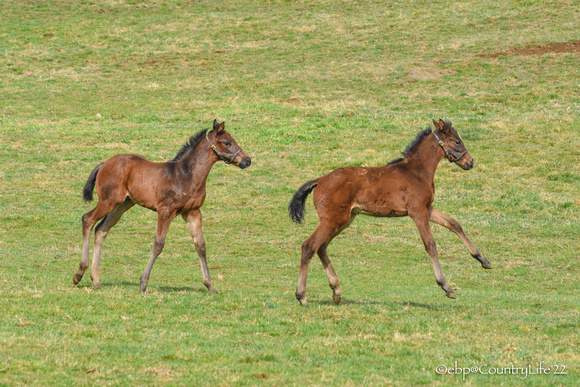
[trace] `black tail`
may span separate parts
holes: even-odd
[[[85,202],[89,202],[93,200],[93,191],[95,186],[96,178],[97,174],[103,163],[99,163],[94,169],[89,176],[83,190],[83,198]]]
[[[314,189],[317,185],[319,179],[315,179],[307,182],[300,187],[294,194],[289,204],[288,209],[291,219],[295,222],[301,224],[304,218],[305,202],[307,197]]]

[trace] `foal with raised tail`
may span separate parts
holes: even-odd
[[[86,202],[93,201],[93,191],[96,185],[99,201],[96,207],[82,217],[83,244],[82,257],[78,271],[73,278],[74,285],[78,284],[89,265],[90,236],[95,223],[102,220],[96,227],[92,266],[90,274],[95,289],[100,289],[99,274],[99,267],[102,244],[109,231],[127,210],[137,204],[158,212],[157,233],[148,264],[140,280],[140,290],[145,293],[154,262],[163,249],[167,232],[171,221],[180,214],[186,222],[200,259],[204,285],[211,291],[218,294],[212,283],[207,263],[205,243],[202,232],[200,210],[206,195],[206,180],[213,165],[220,160],[243,169],[251,165],[251,160],[248,156],[225,129],[223,121],[220,125],[214,120],[212,131],[203,130],[191,137],[171,162],[154,163],[137,154],[124,154],[115,156],[100,164],[92,171],[82,193]]]
[[[410,216],[415,223],[431,260],[435,273],[436,281],[449,298],[455,298],[454,292],[447,283],[440,267],[436,245],[430,226],[430,221],[443,226],[458,235],[467,247],[471,255],[480,262],[484,268],[491,269],[491,264],[468,239],[457,221],[432,207],[434,196],[434,174],[439,163],[444,157],[466,170],[473,169],[474,161],[468,152],[461,138],[449,122],[434,121],[435,132],[429,128],[422,131],[403,153],[404,158],[394,160],[385,166],[373,168],[363,167],[349,167],[339,168],[317,179],[307,182],[296,191],[288,207],[291,219],[300,224],[304,218],[304,209],[306,197],[314,190],[313,198],[319,221],[318,227],[302,245],[301,261],[296,296],[301,305],[307,305],[305,293],[308,268],[312,256],[317,253],[327,274],[335,303],[339,304],[341,300],[341,291],[338,278],[328,258],[327,245],[348,226],[358,214],[380,217],[395,217]]]

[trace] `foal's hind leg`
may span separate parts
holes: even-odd
[[[164,246],[167,233],[169,227],[172,220],[174,219],[175,215],[174,213],[158,210],[158,221],[156,238],[154,242],[150,259],[144,273],[143,274],[140,279],[140,290],[145,293],[150,276],[151,270],[155,261],[157,257],[161,252]]]
[[[425,248],[431,259],[436,278],[437,283],[446,293],[447,297],[454,299],[456,298],[453,291],[447,283],[439,263],[437,249],[435,241],[429,225],[429,214],[426,208],[424,210],[409,212],[409,216],[414,220],[424,244]]]
[[[329,279],[329,283],[334,293],[333,299],[338,304],[341,298],[340,287],[337,275],[331,265],[326,252],[326,248],[332,239],[348,226],[352,220],[349,213],[346,218],[341,222],[333,224],[326,222],[320,222],[317,228],[313,233],[302,245],[302,252],[298,283],[295,295],[301,305],[306,306],[308,305],[305,294],[306,283],[309,264],[311,259],[315,252],[317,251],[322,262]]]
[[[216,294],[219,294],[213,285],[207,263],[205,241],[202,232],[201,219],[202,219],[200,210],[194,210],[189,213],[182,216],[186,221],[187,226],[194,240],[194,245],[199,256],[204,285],[208,288],[208,290]]]
[[[300,266],[298,283],[295,295],[300,304],[304,306],[308,306],[305,294],[306,284],[309,264],[312,257],[325,242],[329,239],[333,232],[333,227],[320,223],[313,233],[302,245],[301,261]]]
[[[481,263],[483,268],[488,269],[492,268],[491,264],[470,241],[465,234],[460,224],[454,219],[433,208],[430,217],[430,221],[445,227],[456,234],[464,243],[468,249],[471,255]]]
[[[95,242],[93,256],[92,267],[90,273],[94,289],[100,289],[101,287],[99,280],[99,271],[101,251],[103,242],[109,231],[119,220],[123,214],[135,204],[131,199],[127,198],[124,202],[120,204],[117,208],[107,215],[97,226],[95,230]]]
[[[327,244],[323,244],[318,250],[317,252],[320,259],[327,275],[329,281],[329,285],[333,292],[333,301],[338,305],[341,301],[341,294],[340,283],[337,275],[332,266],[328,257],[327,250]]]
[[[116,204],[104,201],[100,201],[94,209],[83,215],[82,220],[83,243],[82,258],[79,265],[79,270],[73,277],[73,282],[76,286],[80,282],[85,272],[89,265],[90,241],[90,236],[93,228],[97,221],[98,221],[104,217],[115,208]]]
[[[338,305],[341,301],[341,294],[340,283],[338,277],[331,264],[327,252],[327,248],[331,241],[345,229],[351,224],[354,219],[355,215],[351,214],[350,220],[331,235],[329,239],[319,248],[317,252],[320,259],[327,275],[329,281],[329,285],[333,292],[333,301]]]

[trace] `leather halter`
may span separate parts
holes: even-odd
[[[461,152],[457,152],[446,148],[445,145],[433,131],[433,134],[444,151],[446,157],[449,161],[450,162],[457,162],[468,152],[467,149],[465,151]]]
[[[211,148],[216,154],[219,157],[227,164],[231,164],[238,155],[242,150],[241,146],[235,153],[226,154],[219,151],[214,144],[210,141],[207,132],[206,134],[206,138]]]

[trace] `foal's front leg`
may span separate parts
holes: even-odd
[[[147,287],[148,281],[150,277],[151,270],[156,259],[163,249],[167,233],[169,227],[171,222],[176,215],[168,213],[163,212],[163,213],[158,210],[158,221],[156,238],[154,242],[150,259],[144,273],[140,279],[140,291],[145,292]]]
[[[433,208],[430,217],[430,221],[445,227],[456,234],[464,243],[473,257],[480,262],[483,268],[487,269],[491,269],[492,267],[491,263],[486,259],[467,237],[464,232],[460,224],[454,219]]]
[[[454,299],[456,298],[453,291],[447,283],[439,263],[437,248],[429,223],[429,215],[427,209],[420,211],[413,213],[409,212],[409,216],[414,220],[424,244],[425,248],[431,259],[436,278],[437,283],[446,293],[447,297]]]
[[[208,288],[208,290],[216,294],[219,294],[213,285],[212,282],[207,263],[205,241],[202,232],[201,220],[202,218],[200,209],[190,211],[188,214],[184,214],[183,217],[194,240],[194,245],[199,256],[203,278],[204,285]]]

